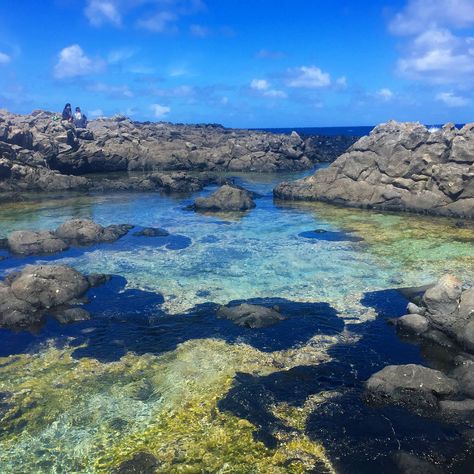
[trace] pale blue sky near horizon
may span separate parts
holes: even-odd
[[[474,0],[402,0],[360,1],[246,0],[58,0],[32,1],[0,0],[0,107],[22,114],[38,108],[60,111],[67,101],[80,106],[90,117],[123,113],[136,120],[159,120],[190,123],[216,123],[236,127],[306,127],[371,125],[391,119],[428,123],[471,122],[474,110]]]

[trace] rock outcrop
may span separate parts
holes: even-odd
[[[435,342],[450,346],[454,344],[469,352],[474,353],[474,288],[464,289],[461,281],[452,275],[444,275],[435,285],[430,287],[425,291],[419,304],[409,304],[407,309],[409,314],[393,321],[400,330]]]
[[[15,231],[10,233],[7,238],[4,246],[12,253],[19,255],[37,255],[57,253],[68,249],[71,245],[76,246],[82,246],[115,241],[127,234],[133,226],[127,224],[113,225],[105,227],[89,219],[73,219],[64,223],[54,231]]]
[[[377,404],[389,404],[402,405],[410,409],[427,415],[474,420],[474,334],[474,288],[464,289],[462,283],[452,275],[445,275],[434,285],[426,286],[421,298],[418,291],[411,291],[416,300],[408,305],[408,314],[392,321],[401,332],[423,341],[447,347],[451,356],[442,360],[443,372],[414,364],[395,366],[388,366],[371,376],[366,383],[364,397],[367,402]]]
[[[228,185],[224,185],[208,197],[201,197],[196,199],[193,208],[198,211],[218,211],[222,212],[237,211],[245,211],[254,208],[256,205],[253,199],[253,193],[239,187]]]
[[[268,308],[263,306],[244,303],[237,306],[221,306],[217,312],[217,316],[220,318],[227,319],[239,326],[254,329],[266,328],[274,325],[285,319],[287,319],[275,308]]]
[[[293,182],[282,183],[274,189],[275,198],[291,200],[316,200],[356,207],[371,208],[473,218],[474,212],[474,124],[468,124],[459,130],[452,124],[445,125],[441,130],[432,133],[425,127],[417,123],[399,123],[392,121],[378,126],[367,136],[362,138],[327,168],[320,170],[312,176]]]
[[[17,115],[0,109],[0,179],[14,178],[21,174],[27,177],[40,174],[44,181],[59,179],[55,173],[46,173],[47,168],[68,175],[79,175],[87,173],[109,171],[182,170],[205,171],[274,171],[307,169],[312,165],[311,156],[307,156],[305,141],[295,132],[290,135],[280,135],[257,131],[229,129],[216,125],[188,125],[164,123],[135,122],[123,116],[107,119],[99,119],[89,122],[88,129],[77,129],[71,124],[61,121],[58,115],[50,112],[37,110],[28,115]],[[313,142],[308,147],[308,151],[313,157],[319,149],[319,157],[325,156],[324,145],[320,151],[318,145]],[[63,186],[80,185],[81,181],[63,178]]]
[[[71,307],[95,284],[102,283],[106,279],[94,277],[90,280],[74,269],[68,266],[58,265],[32,265],[24,268],[21,272],[10,274],[4,281],[0,282],[0,327],[15,328],[29,327],[41,322],[46,314],[57,316],[58,320],[66,322],[88,319],[90,315],[81,308]]]
[[[368,402],[381,405],[388,404],[400,405],[415,409],[424,411],[437,409],[439,399],[452,396],[457,392],[459,388],[457,382],[443,374],[442,372],[415,364],[407,364],[409,365],[392,366],[388,366],[371,376],[366,383],[365,397]]]

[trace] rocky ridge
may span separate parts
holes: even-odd
[[[392,321],[401,333],[429,343],[444,347],[449,351],[449,364],[446,359],[442,365],[443,371],[414,364],[395,366],[388,366],[371,376],[366,383],[364,396],[368,402],[378,405],[392,404],[404,406],[416,412],[431,416],[460,417],[474,420],[474,288],[465,288],[457,278],[451,275],[445,275],[435,284],[427,288],[421,298],[417,296],[407,307],[408,314]]]
[[[18,115],[0,109],[0,192],[19,192],[27,190],[49,191],[76,190],[84,191],[99,190],[92,181],[79,175],[90,173],[124,171],[250,171],[265,172],[303,170],[312,166],[312,160],[324,160],[331,159],[347,147],[350,141],[303,139],[295,132],[290,135],[280,135],[257,131],[229,129],[216,125],[188,125],[164,123],[135,122],[123,116],[108,119],[102,118],[90,122],[87,129],[81,129],[60,120],[58,115],[51,112],[37,110],[28,115]],[[102,183],[103,190],[121,190],[125,187],[137,188],[141,185],[135,179],[130,182],[115,185],[110,182]],[[143,186],[155,187],[147,182]]]
[[[284,182],[275,188],[274,197],[282,199],[293,200],[324,201],[354,207],[372,208],[397,211],[407,211],[457,217],[474,217],[474,124],[465,125],[462,129],[457,129],[453,124],[448,124],[438,131],[431,132],[423,125],[416,123],[401,123],[390,121],[377,127],[367,136],[360,139],[346,152],[327,168],[320,170],[312,176],[292,182]]]

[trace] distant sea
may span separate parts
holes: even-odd
[[[255,129],[278,134],[289,134],[293,131],[296,131],[299,135],[304,136],[318,135],[327,136],[364,136],[368,134],[373,130],[374,126],[350,126],[348,127],[325,127],[281,128],[267,128]],[[443,126],[436,123],[436,125],[426,125],[430,131],[435,131]],[[456,124],[456,128],[462,128],[463,124]]]
[[[261,130],[277,134],[289,134],[293,131],[296,131],[299,135],[304,136],[316,135],[329,136],[363,136],[369,134],[375,126],[355,126],[353,127],[325,127],[281,128],[263,128],[257,130]]]

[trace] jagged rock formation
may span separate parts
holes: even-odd
[[[94,275],[90,278],[86,277],[71,267],[62,265],[33,265],[25,267],[21,272],[15,272],[9,275],[0,284],[0,327],[16,328],[27,327],[40,323],[46,314],[54,316],[61,322],[70,322],[80,320],[89,319],[89,313],[81,308],[75,307],[79,298],[83,297],[89,289],[96,285],[104,283],[108,278],[104,275]]]
[[[414,364],[395,366],[388,366],[371,376],[366,383],[364,396],[367,402],[379,405],[389,404],[402,405],[412,410],[431,416],[474,418],[474,361],[472,357],[474,353],[474,288],[463,289],[462,282],[452,275],[444,275],[435,285],[431,285],[424,291],[422,296],[415,295],[416,302],[411,302],[407,307],[408,314],[392,321],[396,325],[400,332],[420,340],[449,348],[452,360],[448,363],[448,357],[443,362],[444,372]]]
[[[474,288],[464,289],[461,281],[454,276],[449,274],[444,276],[433,286],[426,290],[419,304],[409,303],[407,310],[409,314],[393,321],[400,330],[448,346],[456,344],[469,352],[474,353]]]
[[[90,172],[131,170],[207,170],[258,171],[301,170],[311,166],[311,161],[305,153],[305,143],[296,132],[288,136],[255,131],[227,129],[217,125],[175,125],[167,123],[134,122],[124,117],[91,121],[86,129],[77,129],[72,125],[60,120],[52,112],[36,111],[29,115],[16,115],[0,109],[0,153],[4,160],[34,167],[48,166],[63,173],[79,175]]]
[[[451,124],[445,125],[441,130],[431,133],[425,126],[415,123],[399,123],[392,121],[378,126],[367,136],[360,139],[331,165],[311,176],[298,181],[282,183],[274,189],[274,197],[291,200],[316,200],[356,207],[418,212],[450,216],[474,218],[474,124],[465,125],[460,131]]]

